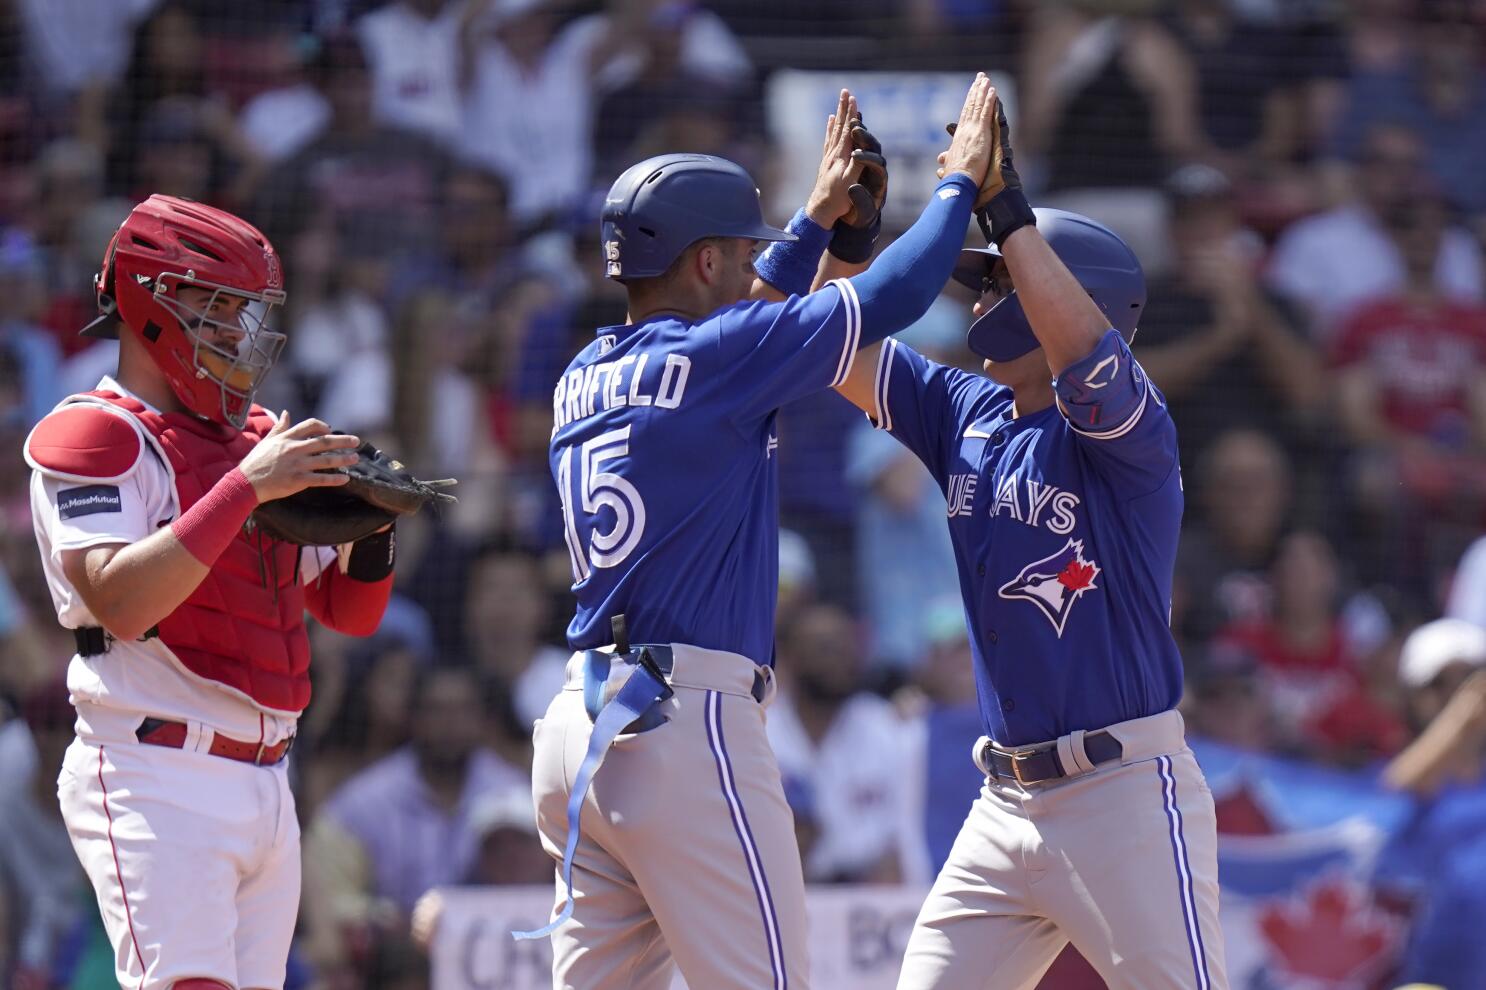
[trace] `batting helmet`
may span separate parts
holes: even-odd
[[[759,191],[745,169],[723,158],[697,154],[668,154],[647,159],[627,169],[611,187],[603,207],[601,236],[608,278],[620,279],[651,277],[663,274],[688,246],[706,237],[730,237],[770,241],[794,241],[796,236],[764,223]]]
[[[255,393],[283,347],[285,335],[268,329],[269,312],[285,300],[281,266],[273,247],[259,230],[232,214],[190,200],[156,194],[134,208],[112,238],[94,284],[101,316],[81,331],[86,336],[116,338],[115,316],[140,341],[181,402],[198,416],[243,427]],[[249,300],[236,322],[226,323],[207,317],[220,294]],[[199,312],[179,301],[178,289],[190,286],[214,293]]]
[[[1048,208],[1036,208],[1037,227],[1048,244],[1127,342],[1133,339],[1146,298],[1144,275],[1138,258],[1125,242],[1106,226],[1079,214]],[[967,344],[976,355],[998,362],[1011,361],[1039,347],[1014,287],[968,329]],[[953,277],[979,293],[985,290],[1000,249],[992,245],[979,249],[964,249]]]

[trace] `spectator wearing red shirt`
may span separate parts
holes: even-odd
[[[1431,277],[1447,220],[1441,203],[1423,196],[1412,208],[1388,219],[1390,230],[1408,269],[1406,285],[1398,294],[1377,299],[1354,311],[1338,331],[1332,354],[1340,419],[1350,441],[1358,447],[1353,480],[1363,527],[1379,534],[1370,563],[1378,568],[1370,577],[1400,579],[1422,592],[1438,566],[1453,560],[1486,516],[1486,311],[1486,307],[1445,296]],[[1426,533],[1419,523],[1424,518],[1431,522]]]
[[[1401,719],[1368,693],[1365,664],[1349,641],[1340,617],[1339,570],[1334,551],[1323,536],[1302,530],[1284,537],[1271,570],[1272,605],[1266,616],[1230,625],[1218,634],[1217,645],[1245,650],[1257,660],[1260,689],[1268,699],[1276,733],[1276,748],[1301,753],[1334,763],[1352,765],[1395,752],[1407,739]]]

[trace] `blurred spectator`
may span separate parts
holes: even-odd
[[[1486,813],[1481,786],[1482,761],[1486,748],[1486,630],[1455,619],[1440,619],[1420,627],[1404,642],[1398,677],[1410,694],[1410,720],[1421,731],[1415,741],[1386,766],[1383,776],[1386,785],[1415,797],[1414,817],[1392,837],[1380,867],[1396,884],[1401,874],[1421,899],[1400,978],[1466,990],[1481,990],[1486,972],[1486,945],[1479,936],[1486,914]]]
[[[776,628],[781,628],[790,624],[799,612],[816,601],[816,576],[814,559],[808,544],[799,534],[781,527],[779,534],[779,582],[778,605],[776,613]]]
[[[29,694],[22,704],[21,716],[0,725],[0,897],[9,901],[3,910],[11,922],[12,945],[0,945],[0,960],[8,956],[13,962],[9,986],[47,988],[63,963],[69,937],[79,928],[97,920],[96,907],[88,901],[89,883],[80,868],[61,817],[56,794],[56,777],[64,752],[72,739],[73,712],[65,685],[52,678]],[[0,979],[6,976],[4,964],[0,961]]]
[[[1170,168],[1203,152],[1203,142],[1197,114],[1197,81],[1193,64],[1169,31],[1153,18],[1158,0],[1061,0],[1035,6],[1021,58],[1018,119],[1014,122],[1019,165],[1032,188],[1043,190],[1042,204],[1090,215],[1116,230],[1140,258],[1155,259],[1167,253],[1158,185]]]
[[[1178,558],[1176,592],[1187,600],[1179,611],[1185,618],[1177,632],[1187,643],[1202,644],[1218,629],[1230,623],[1254,620],[1269,612],[1272,594],[1265,577],[1290,513],[1292,498],[1292,469],[1282,449],[1269,436],[1251,429],[1236,429],[1219,435],[1196,464],[1195,487],[1189,490],[1189,512],[1182,531]]]
[[[752,85],[752,64],[742,46],[716,14],[686,0],[619,0],[611,5],[610,31],[617,34],[622,49],[604,71],[600,87],[605,92],[597,116],[598,173],[595,184],[605,186],[631,163],[680,148],[699,153],[720,154],[756,171],[760,164],[758,105]]]
[[[93,145],[73,138],[61,138],[43,147],[36,160],[34,195],[28,206],[26,225],[34,239],[37,272],[40,280],[31,303],[40,309],[35,318],[56,336],[65,356],[87,347],[88,341],[76,332],[96,315],[96,297],[90,280],[98,272],[106,243],[132,205],[104,199],[104,157]]]
[[[1200,737],[1254,752],[1267,752],[1275,740],[1275,716],[1261,687],[1258,661],[1249,649],[1230,639],[1216,641],[1191,651],[1186,658],[1185,694],[1181,708],[1190,732]]]
[[[301,231],[314,226],[354,234],[356,249],[366,257],[388,258],[427,247],[436,224],[439,194],[451,160],[432,143],[417,134],[377,123],[371,112],[372,89],[365,58],[357,41],[344,35],[326,39],[314,63],[311,76],[330,104],[331,114],[325,129],[293,156],[280,162],[264,181],[252,213],[274,243],[287,244]]]
[[[313,809],[354,775],[406,745],[412,730],[408,699],[418,678],[424,675],[429,658],[406,644],[392,642],[379,630],[372,651],[321,651],[316,654],[316,722],[324,706],[331,706],[334,713],[306,737],[314,735],[308,758],[304,761],[300,791],[306,807]],[[335,670],[334,683],[326,683],[337,664],[344,669]]]
[[[902,684],[927,647],[924,615],[929,602],[955,596],[958,587],[953,548],[946,523],[944,494],[915,455],[886,433],[860,422],[850,438],[848,477],[858,489],[857,554],[860,599],[872,633],[870,656],[876,676],[886,684]]]
[[[290,63],[280,83],[254,95],[239,111],[238,123],[247,140],[266,161],[276,163],[292,156],[323,130],[331,117],[331,106],[310,72],[323,41],[320,37],[282,33],[274,36],[285,49],[281,57]]]
[[[44,305],[42,260],[29,236],[19,230],[0,232],[0,349],[6,353],[7,373],[17,375],[9,381],[17,401],[0,406],[0,414],[19,417],[25,430],[38,421],[65,395],[60,390],[59,368],[61,354],[55,338],[36,322]],[[6,433],[23,432],[12,427]]]
[[[79,109],[79,135],[108,149],[108,172],[115,194],[134,200],[164,189],[152,186],[170,166],[159,158],[158,142],[187,143],[209,159],[210,190],[228,203],[243,200],[261,177],[262,162],[238,128],[227,103],[206,89],[206,47],[198,22],[188,6],[179,0],[167,0],[136,29],[129,65],[122,80],[107,103]]]
[[[395,0],[365,15],[355,24],[373,83],[373,114],[380,123],[398,129],[419,133],[449,148],[458,140],[461,124],[461,33],[465,26],[465,9],[477,6],[467,0]]]
[[[1452,207],[1478,221],[1486,216],[1486,179],[1479,164],[1486,159],[1486,77],[1481,68],[1482,40],[1480,6],[1467,0],[1420,0],[1402,37],[1411,43],[1406,63],[1359,69],[1350,79],[1345,104],[1332,133],[1331,154],[1349,162],[1358,155],[1360,138],[1377,125],[1392,121],[1407,121],[1418,131],[1428,172],[1441,186]]]
[[[26,45],[32,68],[45,90],[55,97],[73,95],[90,86],[102,89],[118,80],[129,60],[134,26],[160,4],[160,0],[112,0],[104,4],[91,0],[19,0],[17,6],[25,32]]]
[[[464,620],[467,656],[483,680],[494,682],[500,697],[509,699],[515,729],[529,737],[533,722],[541,717],[562,686],[569,651],[546,640],[552,623],[552,610],[541,580],[539,556],[508,538],[496,537],[475,554],[466,575]]]
[[[494,886],[551,883],[554,871],[552,861],[543,850],[536,823],[536,813],[529,789],[513,788],[482,800],[472,814],[471,826],[479,842],[479,853],[469,873],[463,880],[465,884]]]
[[[912,668],[925,656],[930,628],[924,618],[932,602],[957,599],[958,589],[954,552],[946,522],[945,496],[921,462],[903,445],[859,416],[847,440],[846,479],[853,485],[852,499],[857,508],[856,529],[858,601],[869,628],[872,673],[880,688],[898,687],[910,678]],[[951,364],[964,355],[965,309],[958,301],[946,295],[935,302],[925,317],[898,337],[933,360]]]
[[[1486,630],[1486,535],[1475,540],[1462,556],[1456,569],[1448,598],[1446,613],[1449,617],[1466,620]]]
[[[348,221],[340,224],[320,223],[306,227],[284,245],[287,265],[293,276],[293,290],[289,294],[284,320],[289,332],[281,369],[271,380],[262,403],[298,410],[318,408],[332,379],[361,354],[384,354],[390,339],[387,316],[379,297],[387,281],[388,264],[378,253],[369,254],[358,244]]]
[[[1373,578],[1392,577],[1425,594],[1431,576],[1443,562],[1435,542],[1456,540],[1445,549],[1451,562],[1463,544],[1459,531],[1475,532],[1486,515],[1486,307],[1448,297],[1432,276],[1446,247],[1447,228],[1442,204],[1422,197],[1407,211],[1389,218],[1393,242],[1405,267],[1405,282],[1396,294],[1367,302],[1339,326],[1332,350],[1341,423],[1358,452],[1354,481],[1366,522],[1378,531]]]
[[[592,140],[595,77],[612,54],[608,24],[602,17],[584,18],[559,29],[557,15],[548,0],[489,0],[484,17],[473,28],[470,89],[461,144],[462,153],[505,177],[511,191],[511,212],[518,224],[534,228],[574,205],[588,188],[592,166]]]
[[[861,676],[863,656],[858,634],[849,615],[832,605],[807,606],[788,627],[780,630],[776,656],[782,687],[768,714],[768,735],[778,758],[787,794],[803,804],[820,829],[815,843],[802,851],[807,879],[816,882],[893,882],[901,878],[897,854],[902,816],[902,725],[891,705],[879,696],[855,692]]]
[[[303,912],[316,960],[333,970],[346,963],[353,947],[376,941],[376,930],[404,930],[417,898],[435,886],[457,883],[470,873],[480,847],[473,816],[483,802],[510,789],[530,789],[526,777],[478,744],[483,729],[476,678],[467,670],[447,668],[425,672],[409,697],[412,742],[351,779],[326,802],[307,832],[304,858],[307,874]]]
[[[937,876],[985,780],[970,755],[982,731],[982,720],[977,700],[974,663],[966,627],[964,610],[956,591],[933,602],[919,612],[925,651],[921,662],[915,667],[913,687],[899,703],[907,711],[902,732],[904,780],[899,852],[904,882],[928,885]]]
[[[1408,280],[1405,260],[1388,229],[1410,224],[1407,216],[1425,207],[1420,181],[1424,166],[1419,138],[1410,127],[1394,123],[1381,123],[1366,132],[1361,141],[1356,201],[1295,223],[1281,237],[1271,257],[1267,278],[1272,289],[1300,307],[1307,317],[1312,338],[1322,345],[1331,342],[1339,322],[1368,298],[1399,292]],[[1482,264],[1480,248],[1467,233],[1451,226],[1444,231],[1432,273],[1433,284],[1446,296],[1473,302],[1482,299]]]
[[[1231,184],[1221,172],[1207,165],[1195,164],[1178,169],[1165,183],[1175,264],[1169,274],[1151,280],[1136,342],[1141,363],[1168,400],[1177,424],[1182,463],[1192,464],[1222,430],[1243,426],[1287,439],[1296,452],[1305,448],[1303,429],[1315,418],[1326,395],[1317,386],[1322,369],[1315,350],[1259,284],[1257,270],[1260,247],[1254,234],[1241,226]]]
[[[483,532],[500,525],[499,509],[502,456],[492,441],[488,394],[467,370],[472,355],[488,344],[488,326],[469,329],[456,318],[449,298],[425,294],[403,309],[392,328],[391,344],[386,349],[366,348],[347,356],[327,385],[316,414],[322,419],[361,436],[387,437],[387,445],[396,447],[402,460],[423,477],[461,478],[459,501],[450,511],[450,518],[468,532]]]
[[[1197,116],[1204,140],[1225,168],[1240,175],[1248,171],[1251,163],[1288,161],[1296,155],[1298,132],[1294,94],[1287,84],[1299,66],[1293,32],[1245,19],[1230,0],[1175,0],[1162,21],[1188,56],[1195,74]]]
[[[1260,685],[1274,718],[1275,737],[1270,747],[1341,765],[1358,765],[1396,751],[1405,741],[1405,728],[1392,713],[1367,694],[1365,670],[1348,641],[1340,617],[1341,597],[1339,565],[1329,544],[1315,532],[1295,532],[1281,540],[1270,574],[1271,602],[1267,615],[1232,625],[1218,633],[1218,642],[1235,644],[1257,659]]]

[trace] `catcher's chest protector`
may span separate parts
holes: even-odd
[[[220,556],[196,590],[158,625],[160,638],[190,672],[244,694],[261,708],[292,713],[303,711],[310,699],[308,642],[303,620],[304,594],[296,563],[300,548],[263,537],[245,527]],[[181,514],[187,510],[240,461],[272,427],[273,417],[255,405],[243,431],[181,413],[156,414],[132,398],[98,390],[85,395],[129,412],[157,442],[172,474]]]

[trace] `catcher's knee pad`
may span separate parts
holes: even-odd
[[[230,984],[223,981],[211,978],[193,977],[176,981],[171,984],[171,990],[238,990]]]

